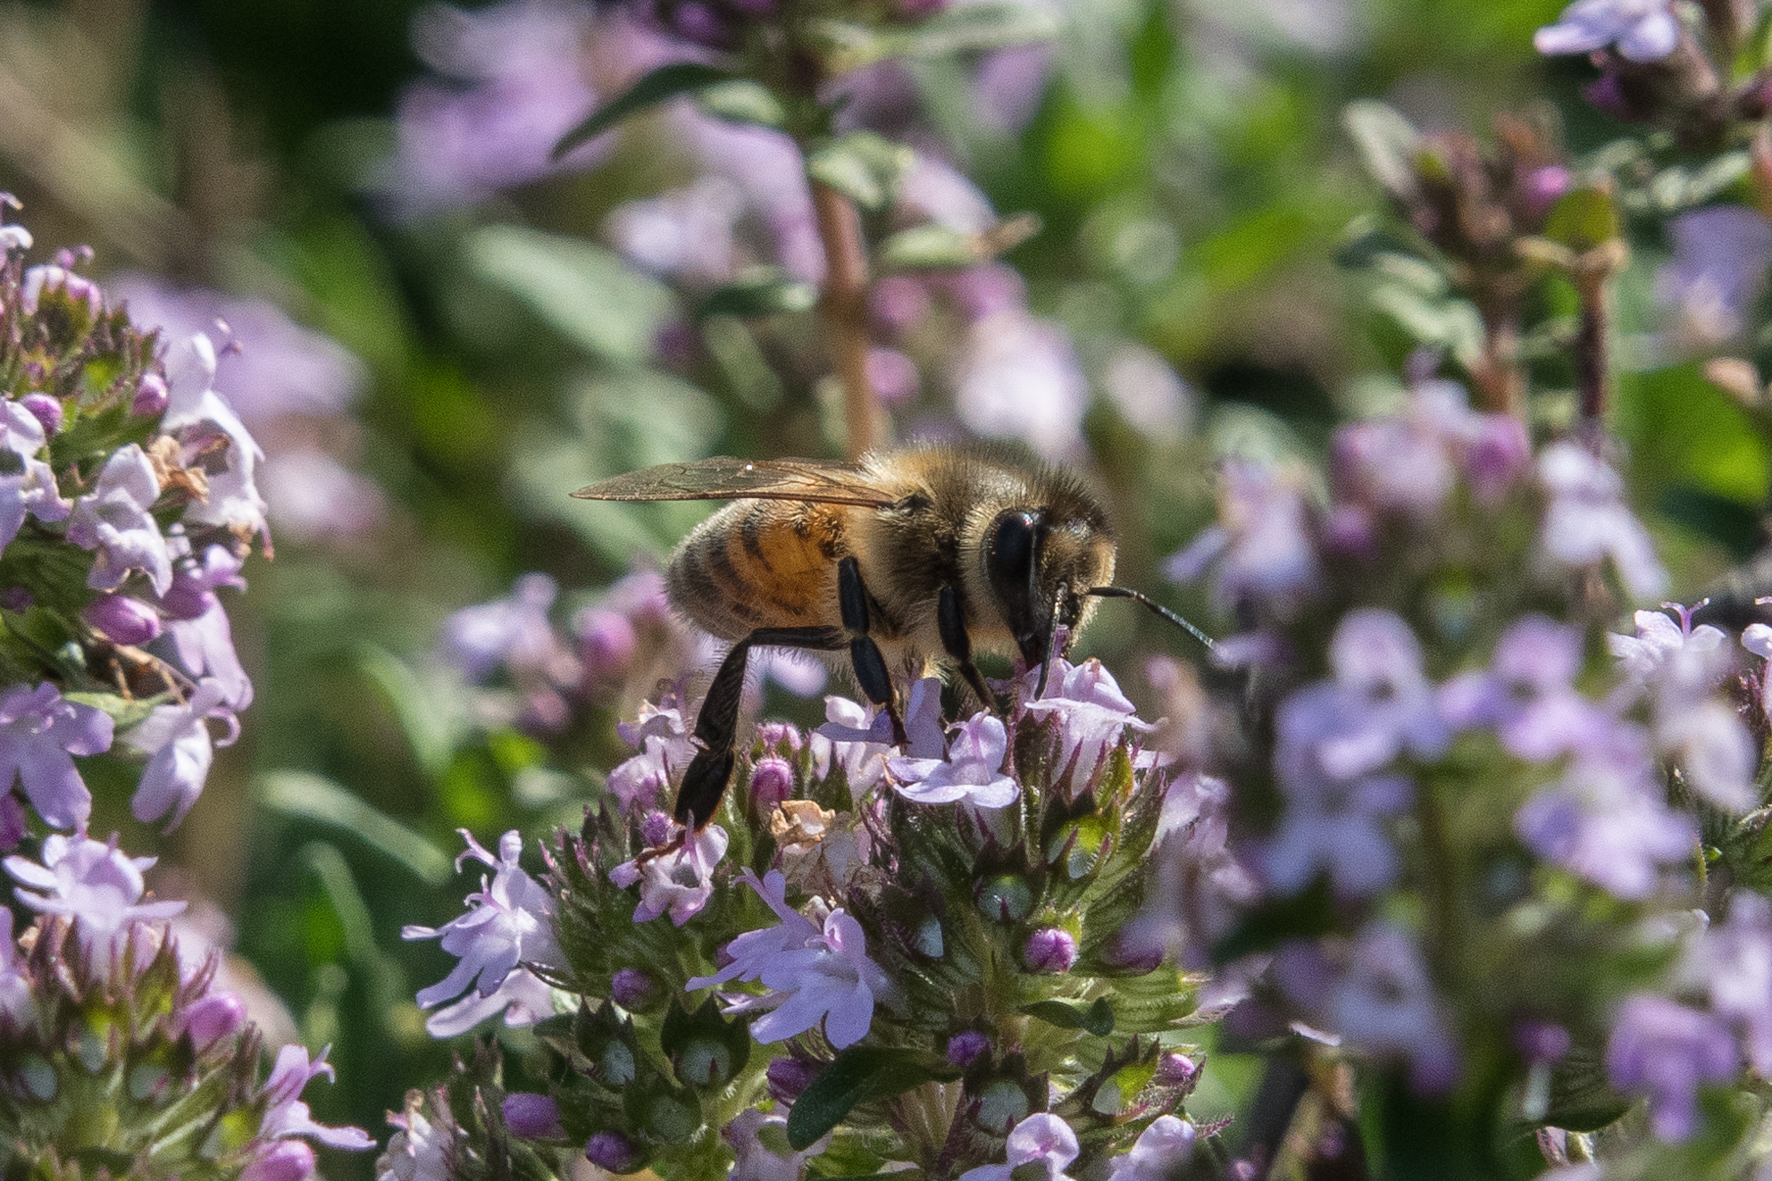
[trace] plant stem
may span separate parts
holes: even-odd
[[[880,443],[880,414],[866,367],[870,343],[867,328],[867,259],[857,210],[844,194],[814,179],[811,189],[819,233],[828,265],[821,306],[831,344],[833,363],[844,390],[849,459],[856,459]]]
[[[1576,284],[1580,301],[1580,326],[1575,347],[1575,361],[1580,399],[1580,416],[1583,435],[1591,442],[1600,439],[1605,413],[1611,401],[1607,360],[1608,311],[1606,303],[1605,274],[1580,275]]]

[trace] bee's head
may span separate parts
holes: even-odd
[[[1063,515],[1048,507],[1014,507],[997,514],[986,532],[983,556],[984,570],[999,613],[1029,668],[1045,664],[1051,652],[1054,632],[1062,626],[1073,636],[1093,610],[1089,589],[1111,581],[1116,547],[1102,520],[1093,515]]]

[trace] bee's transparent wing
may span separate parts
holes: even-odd
[[[716,457],[693,462],[656,465],[601,481],[572,493],[575,498],[617,501],[649,501],[719,499],[771,499],[879,507],[893,503],[895,498],[870,482],[866,470],[849,464],[797,459],[751,460],[728,457]]]

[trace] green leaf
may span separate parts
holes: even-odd
[[[789,278],[780,268],[758,267],[744,274],[734,281],[716,289],[707,295],[695,310],[695,319],[700,320],[719,315],[750,317],[808,311],[817,304],[818,290],[814,285]]]
[[[642,77],[625,92],[590,115],[562,136],[551,153],[551,159],[557,162],[575,148],[609,129],[627,117],[676,96],[691,93],[734,78],[728,70],[698,62],[675,62],[658,67]]]
[[[479,275],[517,296],[547,323],[592,353],[620,362],[639,363],[649,358],[657,331],[674,305],[674,297],[665,286],[635,271],[614,253],[584,241],[508,225],[487,227],[474,232],[466,242],[466,256]]]
[[[305,772],[286,770],[262,774],[255,783],[260,803],[275,811],[351,831],[370,846],[403,865],[429,885],[440,886],[453,876],[451,857],[421,835],[327,779]]]
[[[934,57],[963,52],[990,50],[1054,39],[1063,27],[1057,11],[1046,6],[1004,0],[951,6],[903,34],[901,54],[916,57]]]
[[[852,1047],[844,1051],[814,1079],[793,1106],[787,1122],[788,1141],[796,1151],[804,1151],[839,1124],[858,1104],[899,1094],[930,1081],[951,1081],[960,1077],[961,1072],[945,1062],[924,1052],[905,1048],[873,1047]]]
[[[1417,191],[1416,159],[1421,145],[1421,135],[1406,118],[1387,104],[1374,100],[1357,100],[1343,109],[1342,120],[1344,128],[1357,149],[1368,172],[1389,194],[1404,199]]]
[[[1105,1037],[1113,1032],[1115,1025],[1115,1014],[1107,999],[1103,996],[1086,1008],[1055,1000],[1041,1001],[1022,1007],[1020,1011],[1060,1028],[1084,1031],[1098,1037]]]
[[[114,693],[72,691],[63,693],[64,700],[96,708],[109,715],[117,732],[130,728],[145,720],[155,707],[168,701],[169,694],[160,694],[146,699],[126,699]]]
[[[786,121],[786,111],[779,99],[765,85],[749,79],[735,79],[709,85],[696,93],[694,100],[698,109],[708,115],[728,122],[782,128]]]
[[[1572,190],[1557,201],[1547,218],[1544,236],[1578,252],[1590,250],[1617,237],[1619,229],[1618,216],[1610,191],[1595,187],[1585,187]]]
[[[914,226],[891,235],[882,242],[875,252],[875,267],[885,273],[964,268],[994,258],[1034,236],[1040,230],[1040,220],[1035,215],[1023,213],[1008,218],[983,233],[972,233],[933,223]]]
[[[815,144],[808,153],[806,167],[811,178],[843,193],[865,209],[876,211],[886,208],[894,198],[900,177],[915,157],[911,149],[871,132],[858,131]]]

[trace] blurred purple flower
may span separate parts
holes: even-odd
[[[1649,896],[1656,884],[1659,865],[1683,860],[1693,854],[1698,833],[1690,815],[1666,808],[1659,784],[1654,781],[1646,737],[1638,726],[1615,722],[1609,735],[1580,750],[1559,782],[1539,792],[1520,808],[1513,823],[1516,834],[1537,855],[1592,882],[1621,899],[1633,900]]]
[[[1623,503],[1623,483],[1617,472],[1575,442],[1558,442],[1542,450],[1537,461],[1537,474],[1549,497],[1539,541],[1543,554],[1553,565],[1576,568],[1590,567],[1609,557],[1628,594],[1639,597],[1655,593],[1666,583],[1667,573],[1658,560],[1647,531]]]
[[[553,969],[565,966],[552,929],[553,902],[550,894],[519,866],[523,838],[513,829],[501,837],[496,858],[463,829],[467,850],[456,859],[458,872],[463,861],[471,857],[496,870],[489,884],[483,876],[480,890],[465,897],[469,910],[437,929],[411,924],[401,931],[405,940],[441,937],[442,949],[460,958],[444,980],[417,992],[418,1006],[427,1009],[468,992],[465,997],[431,1015],[426,1028],[436,1037],[451,1036],[502,1010],[508,1025],[528,1024],[552,1013],[548,989],[520,964],[532,963]]]
[[[1613,1085],[1622,1091],[1648,1098],[1650,1127],[1657,1138],[1669,1142],[1689,1139],[1698,1129],[1697,1091],[1703,1084],[1728,1082],[1736,1075],[1738,1054],[1728,1028],[1721,1019],[1654,994],[1636,994],[1625,1001],[1616,1016],[1605,1054],[1606,1071]]]
[[[1772,1074],[1772,904],[1762,895],[1746,889],[1736,889],[1729,894],[1729,915],[1726,923],[1712,926],[1695,940],[1682,968],[1682,975],[1709,992],[1712,1012],[1737,1030],[1751,1066],[1762,1078]]]
[[[1490,670],[1465,674],[1447,683],[1440,692],[1441,708],[1454,727],[1496,726],[1503,747],[1518,758],[1535,762],[1549,761],[1591,742],[1601,741],[1611,734],[1612,716],[1575,690],[1572,683],[1583,662],[1581,635],[1574,629],[1532,613],[1511,624],[1498,641]]]
[[[483,680],[501,666],[510,663],[545,665],[553,656],[560,642],[547,615],[557,595],[557,583],[545,574],[533,573],[520,576],[508,598],[459,609],[444,623],[439,648],[443,659],[472,681]]]
[[[0,425],[0,446],[17,457],[19,471],[0,476],[0,553],[16,537],[28,513],[40,521],[61,521],[69,516],[72,504],[59,493],[53,470],[39,456],[46,442],[43,424],[23,404],[7,401]]]
[[[112,717],[91,706],[64,700],[56,686],[46,682],[33,689],[19,684],[0,691],[0,781],[9,792],[16,781],[45,823],[55,828],[83,827],[91,812],[91,796],[74,765],[71,755],[93,755],[110,749],[113,736]]]
[[[1322,735],[1316,756],[1327,773],[1340,779],[1377,770],[1405,751],[1427,759],[1443,753],[1450,739],[1449,726],[1440,712],[1434,689],[1424,674],[1420,645],[1406,622],[1392,611],[1363,607],[1347,613],[1337,627],[1327,653],[1341,700],[1343,732]]]
[[[438,1117],[435,1125],[425,1117],[426,1095],[415,1090],[408,1093],[403,1113],[388,1115],[388,1123],[397,1129],[390,1139],[386,1150],[376,1163],[377,1181],[451,1181],[457,1146],[463,1138],[450,1116],[446,1106],[432,1113]]]
[[[1655,299],[1674,319],[1668,334],[1670,351],[1677,355],[1707,351],[1739,337],[1747,327],[1753,305],[1765,288],[1768,268],[1772,266],[1772,224],[1756,211],[1738,205],[1716,205],[1677,214],[1667,225],[1673,246],[1671,257],[1655,276]]]
[[[1332,1029],[1359,1049],[1383,1058],[1398,1059],[1408,1063],[1411,1088],[1422,1094],[1442,1094],[1457,1082],[1460,1069],[1458,1053],[1438,997],[1414,938],[1392,927],[1373,922],[1360,932],[1353,946],[1347,970],[1333,988],[1328,1007]]]
[[[64,413],[61,399],[42,393],[31,393],[18,400],[18,404],[36,418],[46,437],[60,431]]]
[[[1006,1164],[981,1166],[962,1173],[958,1181],[1011,1181],[1018,1172],[1036,1177],[1041,1181],[1073,1181],[1064,1171],[1079,1155],[1079,1144],[1075,1133],[1063,1119],[1051,1113],[1041,1112],[1029,1115],[1016,1125],[1006,1138]]]
[[[1031,972],[1046,973],[1060,973],[1068,971],[1075,961],[1077,950],[1076,940],[1069,932],[1061,928],[1048,927],[1039,929],[1030,934],[1023,947],[1022,962]]]
[[[1107,1181],[1167,1181],[1177,1175],[1190,1159],[1198,1134],[1192,1123],[1172,1115],[1165,1114],[1158,1117],[1141,1133],[1129,1151],[1112,1159]]]
[[[334,1078],[333,1068],[325,1060],[326,1048],[311,1063],[305,1046],[294,1044],[281,1047],[264,1089],[270,1100],[259,1130],[260,1138],[275,1140],[298,1136],[310,1138],[331,1148],[350,1150],[373,1148],[375,1141],[360,1129],[353,1127],[331,1127],[315,1123],[308,1107],[299,1097],[309,1082],[323,1075],[330,1081]]]
[[[1161,355],[1141,344],[1125,343],[1116,348],[1107,361],[1101,375],[1102,390],[1128,424],[1143,434],[1162,441],[1176,441],[1186,436],[1193,427],[1198,396]]]
[[[6,857],[3,867],[21,885],[14,891],[19,901],[31,910],[66,917],[73,922],[75,934],[88,957],[110,963],[122,949],[135,922],[167,919],[185,910],[184,901],[142,902],[146,890],[142,874],[158,860],[152,857],[130,858],[119,850],[115,834],[108,843],[96,841],[82,833],[71,837],[53,833],[43,840],[40,864],[21,856]]]
[[[164,595],[172,583],[171,555],[158,525],[149,510],[160,494],[159,483],[150,460],[138,445],[132,443],[116,451],[101,468],[94,493],[76,498],[66,533],[69,543],[98,551],[86,585],[99,590],[115,590],[133,569],[144,571],[157,594]]]
[[[593,18],[591,5],[547,0],[508,0],[473,11],[435,3],[420,10],[412,24],[412,42],[419,57],[443,78],[428,78],[410,85],[397,102],[397,154],[390,164],[385,192],[403,215],[416,215],[479,201],[501,190],[527,184],[562,168],[582,167],[603,153],[602,145],[582,145],[557,166],[550,158],[555,142],[596,107],[599,99],[586,74],[585,49]]]
[[[960,724],[945,758],[893,757],[886,764],[894,791],[904,798],[920,804],[943,804],[963,801],[977,808],[1001,808],[1015,801],[1021,793],[1018,784],[1001,770],[1007,751],[1007,732],[1003,721],[983,711]]]
[[[719,825],[711,824],[698,832],[686,835],[681,847],[667,854],[622,863],[610,871],[609,878],[619,888],[625,889],[637,883],[640,887],[640,899],[633,916],[634,923],[649,922],[668,912],[674,925],[681,926],[703,909],[713,894],[712,872],[725,854],[729,844],[728,833]]]
[[[59,265],[44,264],[27,268],[23,274],[19,290],[19,304],[27,314],[36,314],[42,295],[47,290],[62,291],[70,301],[84,303],[93,318],[102,314],[104,306],[103,294],[97,285],[90,280]]]
[[[743,262],[778,264],[796,279],[811,283],[823,283],[825,260],[801,157],[792,140],[780,131],[759,126],[733,124],[685,109],[671,112],[681,139],[695,153],[704,174],[723,178],[735,185],[742,198],[744,214],[763,230],[763,238],[740,252]]]
[[[171,812],[166,831],[177,828],[202,791],[213,759],[214,741],[207,724],[213,716],[229,726],[229,735],[222,745],[230,744],[238,732],[238,723],[224,701],[226,688],[214,678],[201,681],[186,703],[156,706],[145,720],[121,737],[124,745],[151,756],[132,799],[132,814],[145,824]]]
[[[742,194],[735,182],[720,176],[703,176],[689,186],[646,199],[630,201],[616,208],[604,222],[603,234],[631,263],[652,274],[698,286],[710,286],[729,280],[736,268],[735,230],[744,207]]]
[[[1564,9],[1556,23],[1539,28],[1534,37],[1534,47],[1543,55],[1559,55],[1586,53],[1614,46],[1620,54],[1631,61],[1644,62],[1662,59],[1672,53],[1680,38],[1680,23],[1667,0],[1578,0]]]
[[[806,1161],[823,1153],[829,1146],[832,1136],[829,1132],[803,1150],[796,1151],[789,1144],[786,1133],[787,1120],[784,1113],[766,1114],[757,1108],[748,1108],[737,1115],[722,1131],[722,1136],[734,1150],[736,1156],[726,1181],[800,1181],[807,1176]]]
[[[507,1126],[514,1135],[528,1139],[557,1139],[565,1135],[557,1102],[548,1095],[524,1092],[513,1092],[505,1096],[501,1106],[503,1116]]]
[[[1275,832],[1262,849],[1259,861],[1266,883],[1283,895],[1297,895],[1322,871],[1327,874],[1336,894],[1345,898],[1367,896],[1392,883],[1400,870],[1399,858],[1386,833],[1385,820],[1410,804],[1414,792],[1409,780],[1394,774],[1337,781],[1321,776],[1305,787],[1293,786],[1288,791],[1287,808]]]
[[[1262,604],[1285,619],[1319,588],[1321,574],[1311,532],[1310,511],[1299,478],[1271,465],[1231,460],[1220,467],[1220,522],[1202,531],[1190,544],[1165,562],[1164,575],[1177,583],[1191,583],[1210,567],[1215,567],[1214,600],[1224,611],[1251,601]]]
[[[236,712],[244,710],[253,700],[253,686],[239,660],[232,640],[230,620],[215,590],[223,586],[243,590],[246,582],[238,575],[244,559],[221,545],[207,546],[200,563],[191,558],[181,559],[174,568],[172,583],[160,602],[166,620],[164,645],[170,648],[175,663],[192,678],[212,678],[224,688],[223,703]]]
[[[1075,456],[1082,447],[1080,428],[1090,392],[1069,334],[1061,326],[1018,309],[1005,309],[977,321],[969,328],[953,377],[958,415],[968,428],[982,436],[1020,439],[1049,460]]]
[[[961,233],[981,234],[995,226],[998,218],[987,197],[966,175],[941,159],[925,153],[918,153],[900,177],[895,210],[901,215],[920,221],[927,221]]]
[[[612,768],[606,784],[620,802],[623,814],[632,816],[656,807],[663,793],[691,762],[698,750],[691,740],[680,708],[669,698],[661,705],[643,701],[636,723],[618,723],[618,734],[640,753]]]
[[[1014,134],[1024,128],[1037,111],[1053,73],[1054,51],[1049,44],[1009,47],[986,54],[979,64],[973,87],[973,110],[985,125],[1001,133]]]
[[[272,450],[256,476],[280,539],[309,544],[326,539],[362,536],[376,529],[387,519],[386,495],[373,480],[317,448],[295,445]]]

